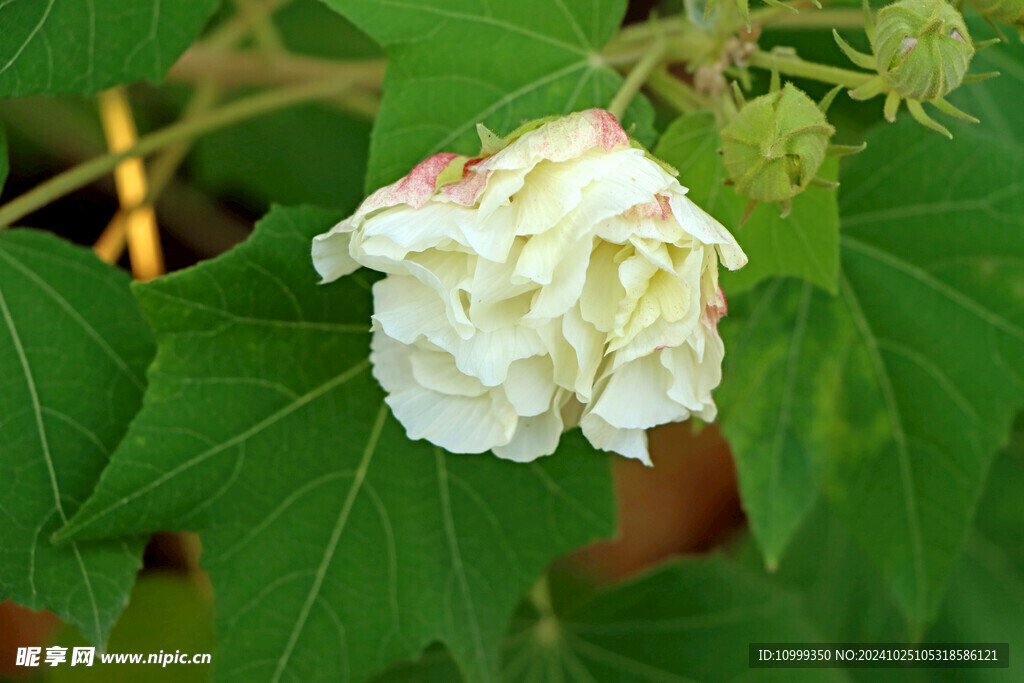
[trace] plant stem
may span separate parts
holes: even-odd
[[[252,2],[246,12],[237,12],[225,22],[213,30],[201,41],[202,45],[212,48],[223,48],[238,42],[251,31],[251,22],[270,16],[290,0],[264,0],[258,3]]]
[[[10,226],[13,222],[53,201],[106,175],[125,159],[145,156],[179,141],[192,139],[243,120],[338,93],[351,87],[351,79],[332,79],[264,92],[242,99],[214,110],[203,116],[178,122],[143,137],[133,146],[126,150],[97,157],[76,166],[56,176],[0,207],[0,228]]]
[[[679,79],[673,76],[666,68],[662,67],[652,72],[647,81],[646,85],[654,94],[681,113],[685,114],[704,109],[714,109],[710,100]]]
[[[645,55],[628,73],[622,85],[609,104],[607,108],[615,117],[621,121],[627,107],[639,91],[648,77],[661,60],[664,52],[665,44],[663,38],[657,35],[654,39],[654,44]]]
[[[811,9],[795,14],[787,10],[782,10],[778,8],[766,8],[751,12],[751,21],[771,30],[798,29],[825,29],[864,28],[864,15],[861,9],[831,9],[817,10]]]
[[[280,85],[332,78],[348,78],[354,83],[368,88],[380,86],[385,68],[385,60],[342,61],[308,57],[283,53],[271,55],[251,51],[231,52],[197,46],[185,52],[168,74],[168,80],[191,82],[213,82],[223,87],[235,87],[249,85]]]
[[[793,54],[771,53],[762,51],[758,51],[747,59],[750,65],[759,68],[769,70],[777,68],[780,73],[792,76],[806,78],[836,85],[841,85],[847,88],[856,88],[872,78],[875,74],[854,71],[807,61],[800,58]]]

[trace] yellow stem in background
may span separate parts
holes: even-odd
[[[94,252],[103,260],[109,263],[113,263],[119,260],[126,246],[126,226],[134,219],[130,215],[144,207],[152,207],[170,182],[192,145],[192,140],[185,140],[166,146],[149,167],[147,191],[139,207],[131,208],[122,207],[111,220],[94,246]],[[203,83],[199,85],[183,112],[182,120],[188,120],[203,115],[213,107],[218,98],[218,89],[212,85]]]
[[[163,257],[154,208],[145,201],[148,191],[144,164],[142,158],[134,157],[120,162],[114,169],[115,185],[124,215],[122,220],[113,221],[96,246],[96,253],[103,259],[113,263],[119,258],[124,242],[127,241],[133,276],[142,281],[150,280],[164,273]],[[111,153],[120,153],[132,148],[138,139],[135,123],[125,89],[117,87],[98,94],[98,102],[101,120]]]

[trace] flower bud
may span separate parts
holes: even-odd
[[[783,88],[759,97],[745,104],[731,122],[721,131],[723,160],[730,178],[739,192],[758,201],[783,202],[802,192],[814,178],[825,158],[829,140],[834,130],[817,104],[802,91],[788,83]]]
[[[941,98],[960,85],[968,69],[974,50],[970,36],[961,14],[944,0],[902,0],[884,8],[878,13],[874,44],[877,68],[893,91],[905,98],[921,101]]]

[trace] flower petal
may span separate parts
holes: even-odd
[[[520,418],[515,432],[508,444],[497,446],[493,449],[494,454],[501,458],[523,463],[530,462],[540,457],[553,454],[557,447],[563,428],[563,423],[558,410],[551,410],[535,417]]]
[[[520,416],[531,417],[539,415],[550,409],[553,396],[557,388],[552,379],[553,370],[551,359],[543,356],[536,356],[518,360],[510,364],[507,377],[502,386],[508,399]]]
[[[351,236],[348,231],[348,219],[328,232],[314,237],[312,245],[312,258],[314,267],[322,279],[322,283],[332,282],[357,270],[361,265],[350,256],[350,246]],[[339,230],[342,225],[346,227]]]
[[[704,243],[716,245],[723,264],[731,270],[736,270],[747,263],[747,257],[735,239],[721,224],[682,194],[673,192],[670,196],[670,204],[673,214],[686,231]]]
[[[584,417],[580,423],[584,435],[593,446],[601,450],[614,452],[625,457],[639,460],[648,466],[652,466],[648,448],[648,441],[646,431],[642,429],[621,429],[613,427],[596,415],[592,414]]]
[[[386,401],[411,439],[425,439],[454,453],[481,453],[509,442],[516,428],[518,419],[511,405],[499,391],[490,391],[474,397],[447,394],[416,384],[409,355],[416,349],[409,345],[404,345],[378,330],[372,337],[370,358],[375,376],[388,393]]]
[[[435,193],[437,177],[454,161],[461,155],[450,153],[440,153],[432,156],[419,163],[404,177],[394,183],[378,189],[363,202],[354,214],[354,218],[360,219],[375,211],[401,204],[406,204],[415,208],[423,207]]]

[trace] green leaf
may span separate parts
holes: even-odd
[[[680,182],[689,189],[689,197],[716,218],[736,236],[749,258],[749,263],[738,271],[721,274],[723,286],[728,294],[737,294],[772,276],[788,276],[799,277],[833,293],[837,290],[839,263],[839,217],[835,190],[810,188],[793,199],[791,213],[786,219],[780,218],[780,208],[774,204],[759,204],[743,226],[738,226],[749,200],[722,183],[728,177],[718,151],[721,144],[713,114],[701,113],[682,117],[671,124],[659,142],[654,154],[678,168]],[[834,162],[827,162],[822,176],[835,179],[836,167]]]
[[[413,657],[434,640],[446,642],[471,680],[493,680],[497,668],[498,644],[516,602],[550,558],[612,532],[614,515],[607,459],[594,454],[579,434],[567,435],[558,454],[528,467],[486,456],[450,456],[424,442],[410,442],[386,408],[367,361],[371,296],[359,273],[332,286],[319,286],[310,261],[310,239],[342,217],[334,213],[306,208],[273,211],[247,243],[223,257],[135,289],[155,328],[159,346],[144,407],[93,496],[61,535],[114,536],[165,528],[202,529],[204,565],[209,569],[217,598],[219,651],[215,665],[220,679],[364,679],[397,659]]]
[[[737,465],[742,500],[754,536],[769,568],[777,567],[787,545],[817,500],[822,461],[831,446],[831,419],[842,355],[838,350],[850,334],[849,325],[835,301],[815,289],[809,282],[778,278],[748,294],[730,299],[730,316],[719,325],[728,351],[721,386],[716,395],[723,432],[729,443]]]
[[[33,0],[4,2],[0,7],[0,97],[19,97],[31,94],[93,93],[113,85],[144,79],[158,82],[197,35],[217,5],[217,0]]]
[[[855,535],[881,567],[912,621],[925,622],[940,600],[951,562],[962,544],[989,466],[1024,398],[1024,235],[1019,226],[1024,204],[1024,149],[962,135],[950,144],[908,124],[885,127],[868,142],[875,147],[849,166],[841,199],[843,214],[843,299],[871,372],[872,386],[849,386],[841,412],[858,431],[855,452],[834,458],[829,493]],[[875,406],[875,415],[865,415],[864,405]]]
[[[990,462],[1006,437],[1013,415],[1024,402],[1024,238],[1019,218],[1024,212],[1024,150],[963,134],[951,143],[909,124],[883,126],[869,141],[868,150],[853,160],[843,179],[842,282],[838,301],[815,294],[805,310],[791,298],[750,311],[749,320],[729,323],[755,328],[747,332],[774,365],[760,368],[749,359],[727,359],[727,382],[737,385],[725,396],[743,399],[745,385],[762,382],[756,410],[723,406],[725,433],[743,435],[737,460],[748,513],[763,516],[773,503],[764,496],[788,496],[794,486],[762,487],[766,468],[779,467],[779,482],[801,481],[819,465],[830,504],[877,566],[918,633],[938,607],[951,567],[964,540]],[[780,348],[800,338],[813,349],[832,348],[831,359],[784,361]],[[784,435],[762,417],[767,405],[786,418]],[[821,392],[805,411],[794,397],[805,390]],[[764,546],[765,518],[752,524]],[[777,315],[789,321],[756,322],[755,317]],[[782,439],[782,456],[772,454],[771,445]]]
[[[93,643],[102,644],[126,601],[141,560],[142,544],[139,540],[51,545],[49,535],[65,523],[90,493],[141,402],[144,370],[152,355],[152,336],[129,292],[127,275],[100,262],[90,253],[47,234],[25,230],[0,231],[0,417],[0,600],[8,598],[31,609],[50,609],[75,626]]]
[[[799,599],[718,556],[670,563],[635,580],[600,593],[563,619],[564,646],[562,657],[564,670],[570,677],[581,665],[597,680],[667,680],[724,681],[750,676],[746,649],[750,642],[815,642],[821,639],[801,609]],[[764,670],[757,678],[764,681],[832,681],[848,679],[842,671]]]
[[[370,123],[322,105],[310,105],[245,121],[203,138],[197,142],[189,164],[194,181],[216,194],[239,193],[260,209],[267,209],[275,202],[292,204],[311,203],[329,207],[352,208],[363,198],[361,183],[366,169]]]
[[[797,594],[755,574],[737,563],[719,556],[670,562],[638,578],[604,590],[575,607],[554,609],[529,605],[521,611],[519,623],[506,640],[503,680],[513,683],[521,681],[728,681],[752,678],[748,663],[748,644],[754,642],[818,642],[822,640],[804,611]],[[428,653],[422,661],[397,667],[382,679],[380,683],[406,681],[453,681],[453,670],[441,653]],[[757,681],[849,681],[845,672],[834,670],[758,669]],[[558,583],[552,585],[552,600],[559,605]]]
[[[1019,539],[1021,522],[1024,518],[1024,499],[1020,494],[1024,479],[1024,448],[1017,447],[997,460],[979,511],[977,522],[951,580],[950,589],[939,617],[928,637],[934,642],[1010,642],[1010,669],[994,670],[946,670],[937,672],[936,680],[986,683],[1005,681],[1019,681],[1024,675],[1024,666],[1019,655],[1024,645],[1024,568],[1022,548]]]
[[[600,51],[614,33],[625,11],[626,0],[525,0],[513,3],[472,0],[455,5],[447,0],[424,0],[414,3],[397,0],[323,0],[384,46],[390,57],[381,109],[374,126],[366,186],[369,191],[403,176],[421,159],[444,150],[474,155],[481,149],[475,126],[480,122],[502,134],[512,131],[524,120],[608,105],[621,84],[621,77],[601,59]],[[636,123],[634,134],[646,144],[653,142],[653,111],[644,97],[636,97],[623,119],[626,126]]]

